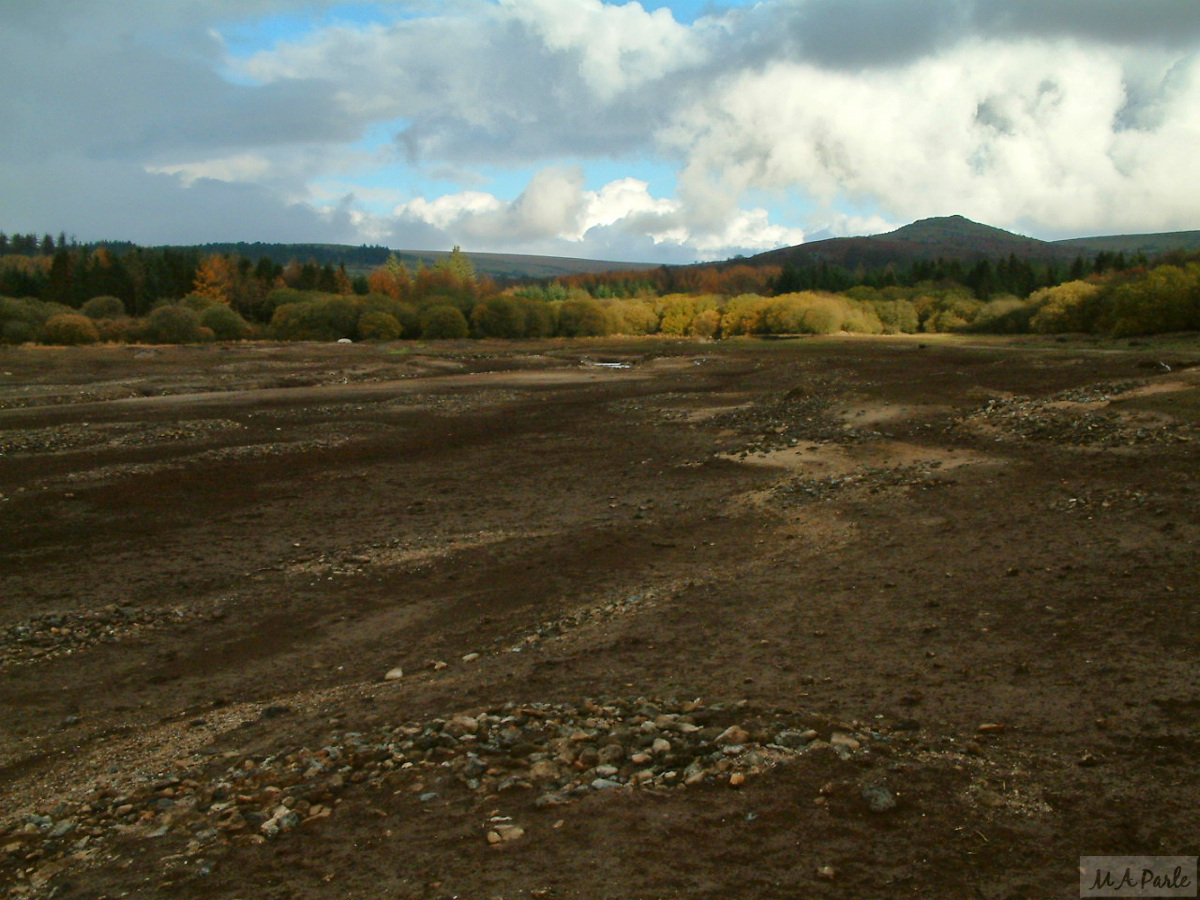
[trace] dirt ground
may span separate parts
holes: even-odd
[[[1196,855],[1200,830],[1200,568],[1200,339],[1111,343],[836,338],[708,343],[661,341],[0,349],[0,896],[69,898],[1029,898],[1077,896],[1081,854]]]

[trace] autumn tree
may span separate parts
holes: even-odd
[[[384,264],[371,271],[367,277],[368,288],[370,292],[382,294],[397,300],[404,300],[410,298],[412,291],[412,280],[409,270],[395,253],[391,253]]]
[[[235,291],[237,279],[236,268],[229,258],[221,254],[211,254],[202,258],[193,283],[193,292],[220,304],[229,305]]]

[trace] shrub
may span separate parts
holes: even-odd
[[[916,333],[920,326],[919,316],[915,307],[911,302],[905,299],[877,300],[871,302],[877,317],[880,321],[885,334],[907,334]]]
[[[360,301],[339,295],[316,295],[315,299],[304,302],[287,304],[276,309],[271,321],[270,330],[272,336],[282,340],[336,341],[345,338],[352,339],[358,334],[358,321],[360,314]]]
[[[126,316],[126,310],[124,304],[119,298],[112,296],[98,296],[90,299],[82,305],[81,310],[82,314],[93,320],[110,319],[116,319]]]
[[[177,344],[188,343],[196,343],[212,339],[214,333],[202,324],[199,313],[187,306],[176,304],[159,307],[151,312],[145,321],[140,334],[141,339],[148,342]]]
[[[559,333],[568,337],[582,337],[601,336],[610,333],[610,321],[604,308],[595,300],[578,300],[572,299],[562,303],[559,309]]]
[[[1044,334],[1053,333],[1091,331],[1096,313],[1101,286],[1078,280],[1037,291],[1030,296],[1027,302],[1033,312],[1029,324],[1033,331]]]
[[[764,313],[770,301],[757,294],[742,294],[735,297],[726,304],[721,324],[721,332],[725,335],[745,335],[765,333],[767,329],[764,320]]]
[[[1014,334],[1029,333],[1030,323],[1035,311],[1033,306],[1015,297],[1009,296],[995,299],[986,303],[973,322],[969,330],[995,334]]]
[[[496,297],[477,303],[471,314],[472,332],[478,337],[515,339],[523,337],[526,331],[524,309],[515,301],[506,297]]]
[[[41,322],[28,301],[9,298],[0,298],[0,337],[5,343],[16,344],[34,340]]]
[[[554,314],[555,310],[550,303],[522,298],[518,298],[516,302],[521,309],[524,318],[525,328],[525,336],[532,338],[547,338],[553,336],[557,328],[557,322]]]
[[[1111,322],[1109,327],[1115,335],[1152,334],[1200,329],[1200,264],[1191,264],[1184,268],[1172,265],[1159,266],[1129,281],[1118,284],[1111,289],[1109,300]]]
[[[628,335],[642,335],[655,333],[659,330],[660,316],[652,304],[638,299],[619,299],[612,302],[609,311],[613,321],[613,326],[616,333]]]
[[[251,327],[238,313],[226,305],[218,303],[204,310],[200,315],[200,321],[203,326],[211,329],[216,339],[222,341],[232,341],[243,340],[251,334]]]
[[[718,333],[721,322],[720,313],[715,309],[707,309],[698,313],[689,325],[688,331],[690,335],[708,338],[712,338]]]
[[[382,293],[371,293],[363,297],[360,303],[364,314],[373,311],[385,313],[396,319],[401,327],[401,333],[399,337],[406,339],[417,339],[421,334],[420,318],[414,306],[409,302],[396,299]],[[361,316],[360,318],[360,333],[361,331]]]
[[[219,304],[220,301],[215,300],[205,295],[192,292],[188,294],[178,301],[178,305],[187,307],[199,313],[215,305]]]
[[[466,338],[469,334],[469,326],[466,318],[457,307],[443,304],[427,307],[420,317],[422,338],[431,340],[446,339],[457,339]]]
[[[11,319],[0,323],[0,339],[7,344],[19,344],[33,341],[36,336],[36,328],[31,322],[15,319]]]
[[[366,340],[393,341],[401,338],[403,327],[396,317],[381,310],[369,310],[361,315],[358,324],[359,339]]]
[[[95,325],[91,319],[84,315],[76,313],[68,313],[54,316],[47,320],[41,330],[41,338],[44,343],[69,346],[96,343],[99,339],[99,334]]]
[[[110,319],[102,319],[95,322],[101,342],[110,343],[119,343],[128,342],[136,339],[141,324],[136,320],[128,317]]]

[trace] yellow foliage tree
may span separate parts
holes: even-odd
[[[218,254],[212,254],[202,258],[198,267],[193,286],[193,292],[216,302],[228,305],[236,291],[237,277],[236,267],[228,257]]]

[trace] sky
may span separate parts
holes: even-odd
[[[0,0],[0,230],[157,244],[238,241],[380,244],[397,249],[486,251],[669,263],[724,259],[833,236],[882,233],[924,217],[956,214],[1040,239],[1200,229],[1200,1],[1185,0],[478,0]]]

